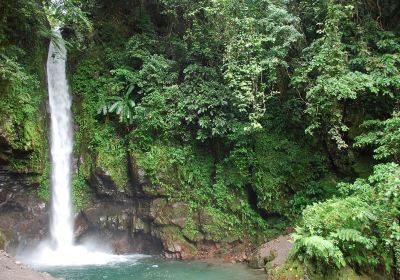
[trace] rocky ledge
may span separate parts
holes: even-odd
[[[13,168],[12,162],[16,160],[29,160],[32,151],[18,150],[12,148],[4,133],[3,129],[0,126],[0,250],[5,248],[9,251],[12,251],[24,243],[32,244],[44,238],[46,234],[46,228],[48,228],[48,208],[45,201],[37,196],[38,185],[40,174],[33,170],[22,170],[18,171]]]
[[[82,210],[77,216],[75,231],[78,241],[84,242],[86,238],[97,238],[109,241],[115,252],[123,254],[130,253],[160,254],[169,259],[184,259],[222,257],[227,261],[242,261],[246,260],[251,248],[251,243],[236,239],[224,240],[218,239],[212,231],[214,221],[207,209],[193,211],[186,202],[168,198],[162,188],[152,185],[145,172],[135,164],[131,164],[130,173],[130,185],[124,188],[118,187],[106,170],[96,166],[88,180],[88,183],[92,191],[92,206]],[[133,156],[129,162],[135,163]]]
[[[54,280],[56,279],[46,273],[41,273],[33,270],[17,261],[5,252],[0,249],[0,279],[5,280],[28,280],[26,279],[33,280]]]

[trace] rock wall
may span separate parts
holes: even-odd
[[[16,172],[10,165],[11,160],[15,158],[24,159],[28,159],[31,153],[21,150],[13,150],[7,139],[0,131],[0,227],[0,231],[4,236],[4,242],[0,243],[1,247],[10,251],[15,250],[17,246],[29,243],[32,244],[41,239],[45,236],[48,220],[47,206],[45,201],[37,196],[37,190],[39,186],[38,179],[40,174],[32,172]]]
[[[132,165],[130,169],[132,183],[130,192],[121,192],[111,177],[102,168],[95,168],[88,180],[92,193],[92,205],[85,209],[81,210],[77,217],[75,230],[78,241],[84,242],[86,238],[108,240],[116,253],[128,253],[135,252],[149,254],[161,254],[168,259],[185,259],[219,257],[223,257],[227,260],[244,261],[251,248],[251,244],[238,240],[223,241],[214,239],[205,228],[213,223],[212,217],[204,210],[197,211],[192,214],[187,203],[180,201],[172,201],[166,197],[162,189],[152,185],[145,172],[136,165]],[[195,229],[194,233],[187,230],[189,222]],[[133,158],[131,162],[135,162]]]

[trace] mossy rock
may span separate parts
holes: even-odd
[[[158,197],[162,196],[163,197],[167,196],[167,194],[166,189],[161,186],[163,185],[153,185],[149,183],[150,184],[144,184],[142,188],[145,195],[149,197]]]
[[[375,275],[358,274],[351,268],[347,266],[339,270],[333,270],[325,273],[319,272],[316,268],[312,268],[308,267],[306,270],[305,265],[296,260],[290,259],[283,265],[275,268],[266,266],[266,271],[268,276],[268,280],[294,280],[298,279],[321,280],[381,280],[388,279],[388,275],[383,275],[373,274]]]
[[[200,230],[204,235],[206,240],[221,241],[229,243],[236,241],[241,240],[243,233],[240,228],[240,224],[235,216],[231,214],[223,212],[219,209],[211,207],[207,207],[201,210],[200,209],[199,219],[198,221]]]
[[[172,258],[189,259],[194,258],[197,254],[197,248],[192,244],[187,241],[184,237],[181,231],[178,227],[174,226],[165,226],[167,227],[162,227],[158,229],[158,235],[162,242],[164,249],[164,253],[168,258]]]
[[[97,153],[96,163],[97,167],[103,168],[116,184],[118,191],[125,192],[128,184],[128,165],[126,148],[124,146],[122,139],[116,138],[112,138],[105,141],[103,141],[101,146],[97,149],[98,155]],[[105,139],[107,139],[105,135]]]
[[[181,228],[185,227],[185,223],[188,215],[189,209],[187,204],[183,202],[178,202],[170,203],[165,199],[160,198],[152,201],[150,210],[150,214],[154,219],[154,223],[160,225],[175,225]]]
[[[198,211],[197,211],[193,213],[189,212],[183,230],[182,228],[182,232],[185,238],[193,242],[198,242],[205,239],[204,235],[200,232],[200,226],[198,217],[199,215]]]

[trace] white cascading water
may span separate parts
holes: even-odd
[[[124,256],[111,254],[110,250],[106,250],[103,244],[102,249],[93,242],[89,244],[79,245],[74,245],[74,222],[71,193],[71,175],[73,140],[73,133],[71,111],[71,97],[69,93],[68,84],[66,76],[66,49],[59,30],[55,32],[60,38],[57,43],[51,42],[50,44],[47,63],[47,71],[48,87],[51,122],[51,161],[52,165],[51,184],[52,195],[50,225],[50,241],[44,241],[36,248],[28,252],[24,251],[20,252],[17,257],[22,261],[28,264],[39,267],[50,266],[65,266],[102,265],[111,263],[128,261],[133,262],[145,256],[137,255]]]
[[[71,185],[71,159],[73,144],[73,136],[71,112],[71,98],[69,92],[66,76],[66,49],[63,41],[61,39],[57,46],[52,41],[50,44],[47,63],[47,69],[48,89],[51,120],[51,157],[52,169],[51,176],[52,198],[51,203],[52,207],[50,225],[50,232],[53,245],[55,250],[61,250],[69,248],[73,246],[73,228],[72,205],[70,185]],[[62,36],[58,30],[57,35]]]

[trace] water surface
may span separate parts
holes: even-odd
[[[124,262],[112,263],[100,266],[79,266],[57,267],[45,268],[40,270],[49,272],[53,276],[65,278],[67,280],[100,280],[104,279],[111,280],[172,280],[256,280],[266,279],[265,272],[249,269],[246,265],[240,264],[232,264],[214,263],[198,261],[169,261],[158,258],[150,257],[141,257],[137,258],[133,257],[128,261]]]

